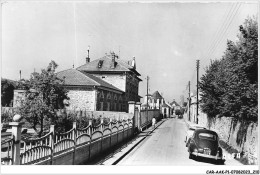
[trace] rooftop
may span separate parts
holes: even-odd
[[[133,72],[137,75],[140,76],[140,74],[130,65],[125,61],[121,59],[115,58],[115,66],[110,66],[113,64],[112,57],[113,56],[107,55],[105,56],[100,58],[92,61],[81,66],[76,69],[80,71],[91,72],[101,72],[99,71],[106,72],[128,72],[132,71]]]
[[[114,86],[106,82],[99,78],[94,76],[87,73],[83,73],[75,69],[69,69],[57,73],[57,77],[65,80],[65,85],[72,86],[100,86],[104,87],[118,91],[122,92],[124,92]]]

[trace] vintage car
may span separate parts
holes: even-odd
[[[206,128],[197,124],[191,124],[186,132],[185,142],[184,140],[185,144],[186,142],[186,147],[188,147],[190,141],[190,137],[191,138],[193,134],[196,129],[206,129]]]
[[[189,158],[191,159],[195,159],[198,157],[202,157],[207,158],[214,159],[217,161],[224,162],[222,149],[219,145],[219,138],[217,133],[211,130],[203,129],[198,129],[196,130],[195,130],[192,137],[191,137],[188,149],[189,153]]]

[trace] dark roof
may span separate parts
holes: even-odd
[[[159,92],[157,91],[155,91],[152,96],[153,96],[154,99],[163,99]]]
[[[104,87],[118,91],[122,92],[124,92],[119,89],[108,83],[99,78],[94,76],[87,73],[83,73],[75,69],[69,69],[57,73],[57,77],[61,79],[65,79],[65,85],[72,86],[100,86]]]
[[[131,71],[135,73],[139,76],[140,74],[136,71],[137,70],[133,71],[133,67],[126,63],[124,60],[120,59],[115,59],[115,61],[116,63],[114,68],[111,67],[112,63],[112,57],[108,55],[107,55],[103,57],[92,61],[81,66],[76,69],[80,71],[91,72],[101,72],[129,72]],[[101,61],[102,63],[102,65],[100,67],[98,66]]]

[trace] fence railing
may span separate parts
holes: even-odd
[[[13,160],[14,154],[13,156],[14,151],[13,148],[14,150],[13,144],[14,140],[13,138],[9,138],[1,142],[1,162],[3,162],[7,165],[11,165],[13,164]]]
[[[91,145],[98,145],[98,151],[102,150],[120,143],[123,139],[128,137],[135,132],[135,129],[142,130],[142,128],[148,126],[152,118],[159,116],[159,110],[148,110],[148,117],[146,112],[141,111],[141,102],[129,102],[129,109],[128,113],[123,113],[117,112],[117,113],[106,111],[92,111],[84,114],[92,117],[92,119],[97,119],[98,116],[109,116],[110,120],[104,123],[103,119],[101,117],[101,123],[95,127],[92,123],[92,120],[89,120],[89,126],[82,128],[77,128],[76,123],[73,123],[73,128],[67,132],[61,133],[55,132],[55,128],[52,124],[48,134],[40,138],[32,139],[21,138],[22,123],[14,122],[9,123],[12,127],[12,138],[1,143],[3,149],[1,151],[1,163],[7,165],[18,165],[39,164],[43,162],[50,164],[55,164],[56,158],[67,153],[72,154],[73,159],[72,164],[74,164],[75,158],[75,154],[78,154],[77,150],[88,148],[88,156],[90,157],[94,155],[91,151],[97,152]],[[114,117],[114,121],[110,119]],[[76,160],[77,164],[80,161]]]
[[[16,146],[16,149],[19,150],[19,156],[15,158],[20,160],[18,164],[23,165],[36,164],[40,162],[48,160],[52,163],[54,157],[69,151],[73,152],[73,165],[75,158],[75,150],[79,147],[86,144],[90,144],[98,140],[102,140],[103,138],[111,136],[113,134],[117,134],[121,131],[130,130],[133,128],[133,119],[129,119],[121,121],[111,121],[111,119],[109,123],[103,123],[103,119],[101,119],[101,123],[97,126],[93,126],[91,119],[88,126],[84,128],[77,128],[76,123],[77,122],[73,122],[73,128],[68,131],[63,133],[59,133],[55,132],[54,125],[51,125],[50,132],[44,136],[40,138],[35,139],[31,139],[21,138],[21,140],[17,145],[13,144],[15,139],[10,139],[6,141],[1,143],[2,147],[5,146],[7,150],[6,155],[4,159],[2,159],[2,164],[8,165],[12,165],[14,161],[14,146]],[[20,129],[16,129],[12,128],[13,131],[17,131],[16,135],[21,135],[21,125],[18,124],[13,127],[20,125],[19,126]],[[102,141],[101,143],[101,151],[102,149]],[[110,139],[110,146],[111,144],[111,137]],[[128,137],[128,131],[127,134]]]

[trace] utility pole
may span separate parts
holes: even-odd
[[[196,60],[197,64],[196,66],[197,70],[197,106],[196,121],[197,125],[198,123],[198,115],[199,101],[198,97],[199,98],[198,94],[199,94],[198,90],[199,92],[199,86],[198,88],[199,82],[199,68],[200,64],[199,61],[201,60]]]
[[[190,101],[191,103],[190,95],[190,81],[188,83],[188,87],[189,93],[188,94],[189,96],[188,101],[189,99],[188,104],[188,119],[190,122]]]
[[[148,95],[149,83],[148,85],[149,80],[149,76],[147,76],[147,106],[146,110],[147,118],[147,123],[148,121]]]

